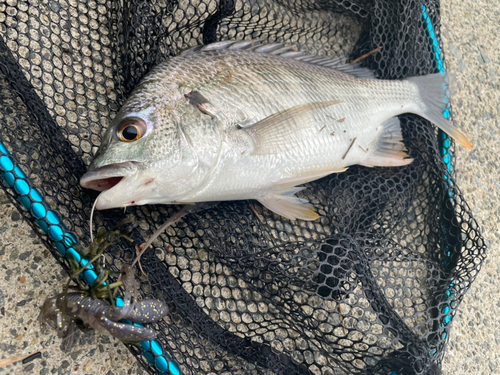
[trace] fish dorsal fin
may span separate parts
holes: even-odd
[[[180,56],[183,56],[200,52],[204,52],[218,50],[250,50],[254,49],[263,45],[263,40],[258,39],[254,40],[232,41],[221,41],[199,46],[194,47],[183,50],[180,54]]]
[[[346,57],[341,57],[319,56],[309,55],[300,51],[295,51],[292,47],[286,46],[282,43],[266,43],[260,39],[255,40],[233,41],[225,41],[217,42],[202,46],[199,46],[185,50],[180,55],[182,56],[199,52],[213,51],[218,50],[237,50],[252,51],[256,53],[267,54],[293,60],[299,61],[313,65],[329,68],[333,70],[354,76],[358,78],[371,79],[375,78],[374,74],[368,69],[363,67],[358,63],[351,65],[348,63]]]

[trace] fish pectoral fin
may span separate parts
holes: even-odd
[[[257,199],[260,203],[270,210],[291,220],[302,219],[300,220],[311,221],[320,217],[316,212],[314,206],[306,200],[294,196],[294,194],[306,188],[304,187],[297,187],[293,186],[293,187],[280,188],[272,192],[264,198]]]
[[[325,170],[318,172],[311,173],[306,175],[295,176],[281,180],[275,185],[278,187],[282,187],[294,185],[294,186],[320,179],[334,173],[340,173],[345,171],[349,168],[343,168],[339,169],[335,169]]]
[[[380,166],[384,167],[397,166],[403,166],[411,163],[414,159],[406,159],[409,155],[406,153],[407,149],[403,143],[403,139],[401,131],[400,121],[396,116],[384,122],[382,132],[374,148],[367,150],[367,157],[361,162],[358,164],[369,167]]]
[[[301,130],[314,125],[317,121],[314,115],[314,112],[324,109],[335,104],[342,103],[339,99],[334,101],[315,102],[298,105],[272,115],[256,123],[240,130],[248,133],[253,140],[254,146],[253,155],[276,154],[294,149],[303,141],[298,138],[298,134]]]

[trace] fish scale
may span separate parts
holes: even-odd
[[[397,167],[409,164],[397,115],[412,112],[429,120],[467,147],[471,147],[465,136],[442,116],[447,78],[441,74],[391,81],[375,79],[367,69],[343,64],[340,59],[307,56],[285,49],[280,44],[263,46],[258,43],[221,42],[185,52],[159,65],[138,85],[109,127],[99,153],[81,182],[83,186],[92,188],[98,181],[108,181],[113,166],[113,185],[99,196],[96,208],[101,209],[155,203],[191,203],[227,200],[256,199],[268,208],[290,219],[312,220],[318,217],[311,204],[294,196],[304,183],[335,173],[339,173],[356,164],[372,167]],[[134,143],[119,139],[119,126],[125,121],[137,121],[146,129]],[[122,179],[115,183],[123,169]]]

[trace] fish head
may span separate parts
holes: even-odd
[[[198,168],[200,160],[200,152],[186,134],[186,124],[196,128],[196,117],[189,117],[195,109],[187,103],[182,90],[179,85],[145,80],[134,91],[109,126],[96,153],[87,173],[81,178],[80,183],[82,187],[101,191],[96,206],[97,210],[138,205],[160,203],[168,204],[176,201],[203,179],[203,168]]]

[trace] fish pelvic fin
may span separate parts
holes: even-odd
[[[423,76],[404,79],[414,84],[418,87],[421,99],[425,105],[422,111],[414,112],[435,124],[439,128],[450,136],[460,144],[468,149],[473,149],[472,145],[465,135],[454,125],[450,119],[444,116],[449,100],[449,93],[450,81],[448,75],[444,73],[438,73]]]
[[[318,171],[302,175],[284,179],[277,182],[274,189],[269,195],[264,198],[259,199],[259,202],[272,211],[291,220],[299,219],[307,221],[311,221],[320,217],[316,212],[314,206],[306,200],[294,196],[294,194],[306,188],[307,187],[297,187],[296,185],[316,180],[324,177],[333,173],[340,173],[345,171],[349,168],[342,168],[340,169],[331,169],[322,171]]]
[[[291,220],[302,219],[300,220],[311,221],[320,217],[316,212],[314,206],[306,200],[301,198],[295,197],[294,194],[306,188],[304,187],[297,187],[293,186],[291,187],[286,187],[277,189],[273,191],[267,196],[263,198],[259,198],[258,201],[267,208],[272,211]]]
[[[382,132],[376,144],[374,149],[367,150],[367,157],[360,165],[369,167],[380,166],[384,167],[397,166],[403,166],[411,163],[414,159],[406,159],[409,155],[406,153],[407,149],[403,143],[403,139],[401,131],[400,121],[396,116],[384,122]]]

